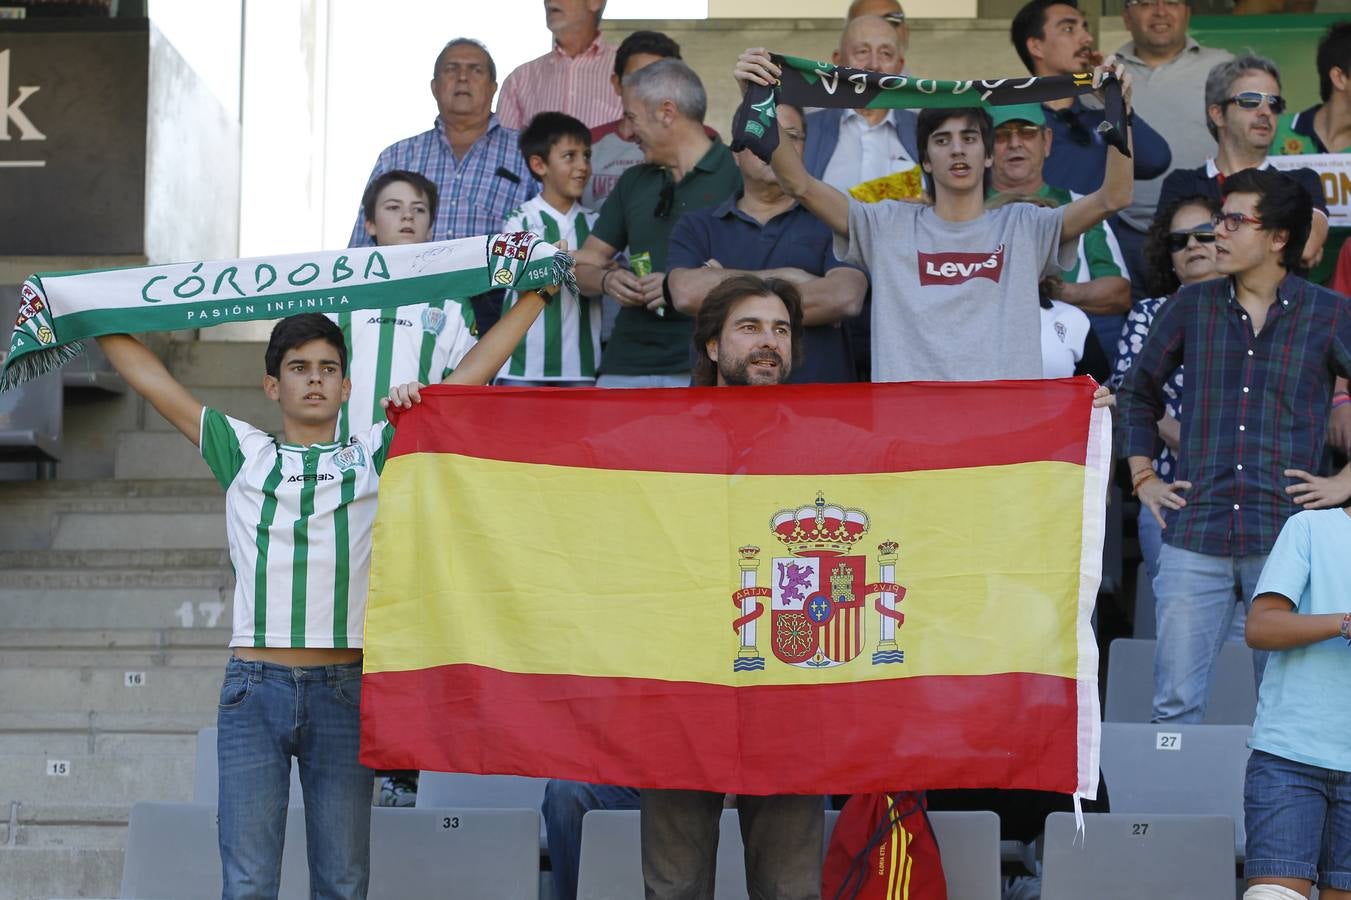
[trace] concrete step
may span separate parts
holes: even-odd
[[[14,827],[13,846],[50,847],[124,849],[131,804],[44,804],[20,803],[10,824]]]
[[[68,758],[72,756],[112,754],[195,754],[196,733],[34,731],[24,732],[0,732],[0,755],[40,754],[54,758]]]
[[[265,372],[266,342],[206,341],[176,342],[168,350],[166,362],[170,370],[180,382],[193,388],[255,386],[260,385]]]
[[[63,499],[83,503],[109,498],[138,499],[164,498],[179,499],[190,496],[203,496],[220,497],[221,490],[197,479],[65,480],[0,482],[0,507],[7,508],[12,503],[27,501],[55,502]]]
[[[178,549],[218,549],[228,547],[224,512],[78,512],[61,514],[57,519],[50,547],[57,550],[114,549],[136,550],[147,547]]]
[[[103,897],[116,897],[120,890],[124,850],[108,848],[22,847],[0,846],[0,900],[46,900],[50,898]]]
[[[210,628],[229,627],[233,592],[224,588],[182,587],[89,588],[0,588],[0,622],[17,629],[82,628],[134,628],[149,629],[205,627]]]
[[[6,710],[14,712],[52,710],[156,713],[165,711],[213,709],[218,702],[222,673],[221,666],[158,668],[131,670],[121,667],[20,667],[0,667],[0,696],[5,697]]]
[[[229,588],[233,586],[234,577],[231,569],[218,566],[207,568],[46,568],[16,568],[5,571],[5,585],[16,588],[98,588],[153,587]]]
[[[129,431],[118,435],[114,464],[114,478],[119,479],[152,479],[156,478],[187,479],[193,478],[212,479],[212,475],[196,447],[175,431]]]
[[[55,710],[14,712],[7,709],[0,711],[0,734],[13,735],[75,734],[89,736],[121,734],[126,735],[196,735],[201,728],[216,724],[217,705],[214,699],[210,708],[127,712]]]
[[[130,804],[139,800],[190,802],[192,795],[196,755],[188,753],[168,754],[81,754],[59,759],[42,754],[17,754],[0,756],[0,799],[11,798],[25,805],[74,804]]]
[[[161,489],[149,490],[145,481],[122,484],[109,480],[89,482],[30,482],[17,490],[11,485],[0,486],[0,506],[6,513],[0,520],[0,543],[5,549],[9,567],[23,564],[10,555],[17,552],[50,549],[55,545],[70,549],[176,549],[182,544],[133,543],[124,537],[122,544],[132,543],[130,547],[98,542],[86,546],[70,543],[81,539],[80,526],[89,524],[78,518],[71,522],[62,521],[65,516],[136,514],[212,514],[223,518],[224,496],[218,485],[210,481],[165,480]],[[155,528],[152,520],[132,520],[129,524]],[[95,527],[107,529],[111,526],[107,519],[93,521]],[[149,542],[154,540],[164,529],[155,529],[145,535]],[[221,549],[224,541],[205,545],[204,549]],[[167,531],[175,531],[176,520]],[[218,529],[223,535],[223,524]]]
[[[192,387],[192,393],[199,402],[232,417],[249,423],[261,429],[275,433],[281,429],[281,418],[277,402],[267,397],[261,388],[262,365],[260,360],[256,378],[245,386],[217,387]],[[145,431],[178,433],[176,429],[152,407],[147,406],[144,427]]]
[[[228,656],[229,628],[170,629],[116,629],[0,629],[0,666],[60,667],[65,666],[94,666],[121,667],[128,670],[164,667],[222,665]]]
[[[218,567],[229,569],[231,565],[227,548],[214,549],[188,549],[166,550],[159,549],[119,550],[88,549],[78,550],[0,551],[0,572],[7,572],[3,577],[8,578],[7,570],[34,567],[50,570],[65,569],[91,570],[129,568],[161,570],[175,568],[197,569]]]

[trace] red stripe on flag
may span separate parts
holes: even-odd
[[[742,687],[637,679],[510,673],[479,666],[461,664],[401,672],[368,673],[363,677],[361,762],[375,769],[413,769],[539,776],[641,787],[691,788],[761,795],[776,793],[838,793],[992,786],[1072,792],[1077,784],[1076,691],[1073,679],[1024,673],[978,676],[927,676],[846,684]]]
[[[573,389],[436,386],[424,389],[421,406],[392,417],[398,426],[390,454],[449,453],[507,461],[602,469],[720,474],[795,474],[816,475],[914,471],[1014,464],[1046,460],[1084,464],[1093,380],[1084,376],[1072,379],[963,383],[913,383],[642,390]]]

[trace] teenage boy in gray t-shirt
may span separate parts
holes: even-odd
[[[1042,377],[1038,281],[1044,274],[1073,264],[1075,243],[1082,233],[1130,203],[1133,189],[1132,162],[1116,150],[1109,150],[1103,185],[1093,193],[1055,210],[1017,203],[986,212],[984,205],[986,172],[992,163],[993,139],[990,115],[982,108],[923,110],[916,126],[920,159],[934,205],[896,201],[862,204],[812,176],[782,140],[770,163],[782,187],[835,231],[835,253],[845,261],[866,266],[872,280],[872,381],[1026,379]],[[765,85],[774,84],[780,72],[764,49],[743,52],[734,71],[737,80]],[[1123,82],[1123,95],[1129,101],[1130,78],[1109,60],[1094,71],[1095,85],[1113,70]]]

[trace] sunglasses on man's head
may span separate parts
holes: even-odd
[[[890,12],[882,15],[882,18],[890,24],[894,26],[904,25],[906,22],[906,16],[904,12]]]
[[[1212,226],[1204,226],[1192,230],[1172,232],[1167,235],[1166,240],[1168,250],[1172,253],[1180,252],[1186,248],[1190,239],[1194,237],[1199,244],[1211,244],[1217,239]]]
[[[1286,102],[1282,95],[1256,91],[1244,91],[1225,99],[1226,104],[1232,103],[1245,110],[1254,110],[1259,108],[1265,100],[1273,115],[1279,115],[1283,113],[1286,107]]]

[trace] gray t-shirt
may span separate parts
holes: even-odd
[[[848,241],[836,235],[834,249],[841,260],[866,267],[872,280],[872,381],[956,381],[1042,378],[1039,287],[1041,275],[1071,266],[1075,260],[1075,243],[1059,248],[1063,211],[1019,202],[989,211],[976,219],[959,223],[943,220],[928,206],[898,200],[866,204],[850,199]]]

